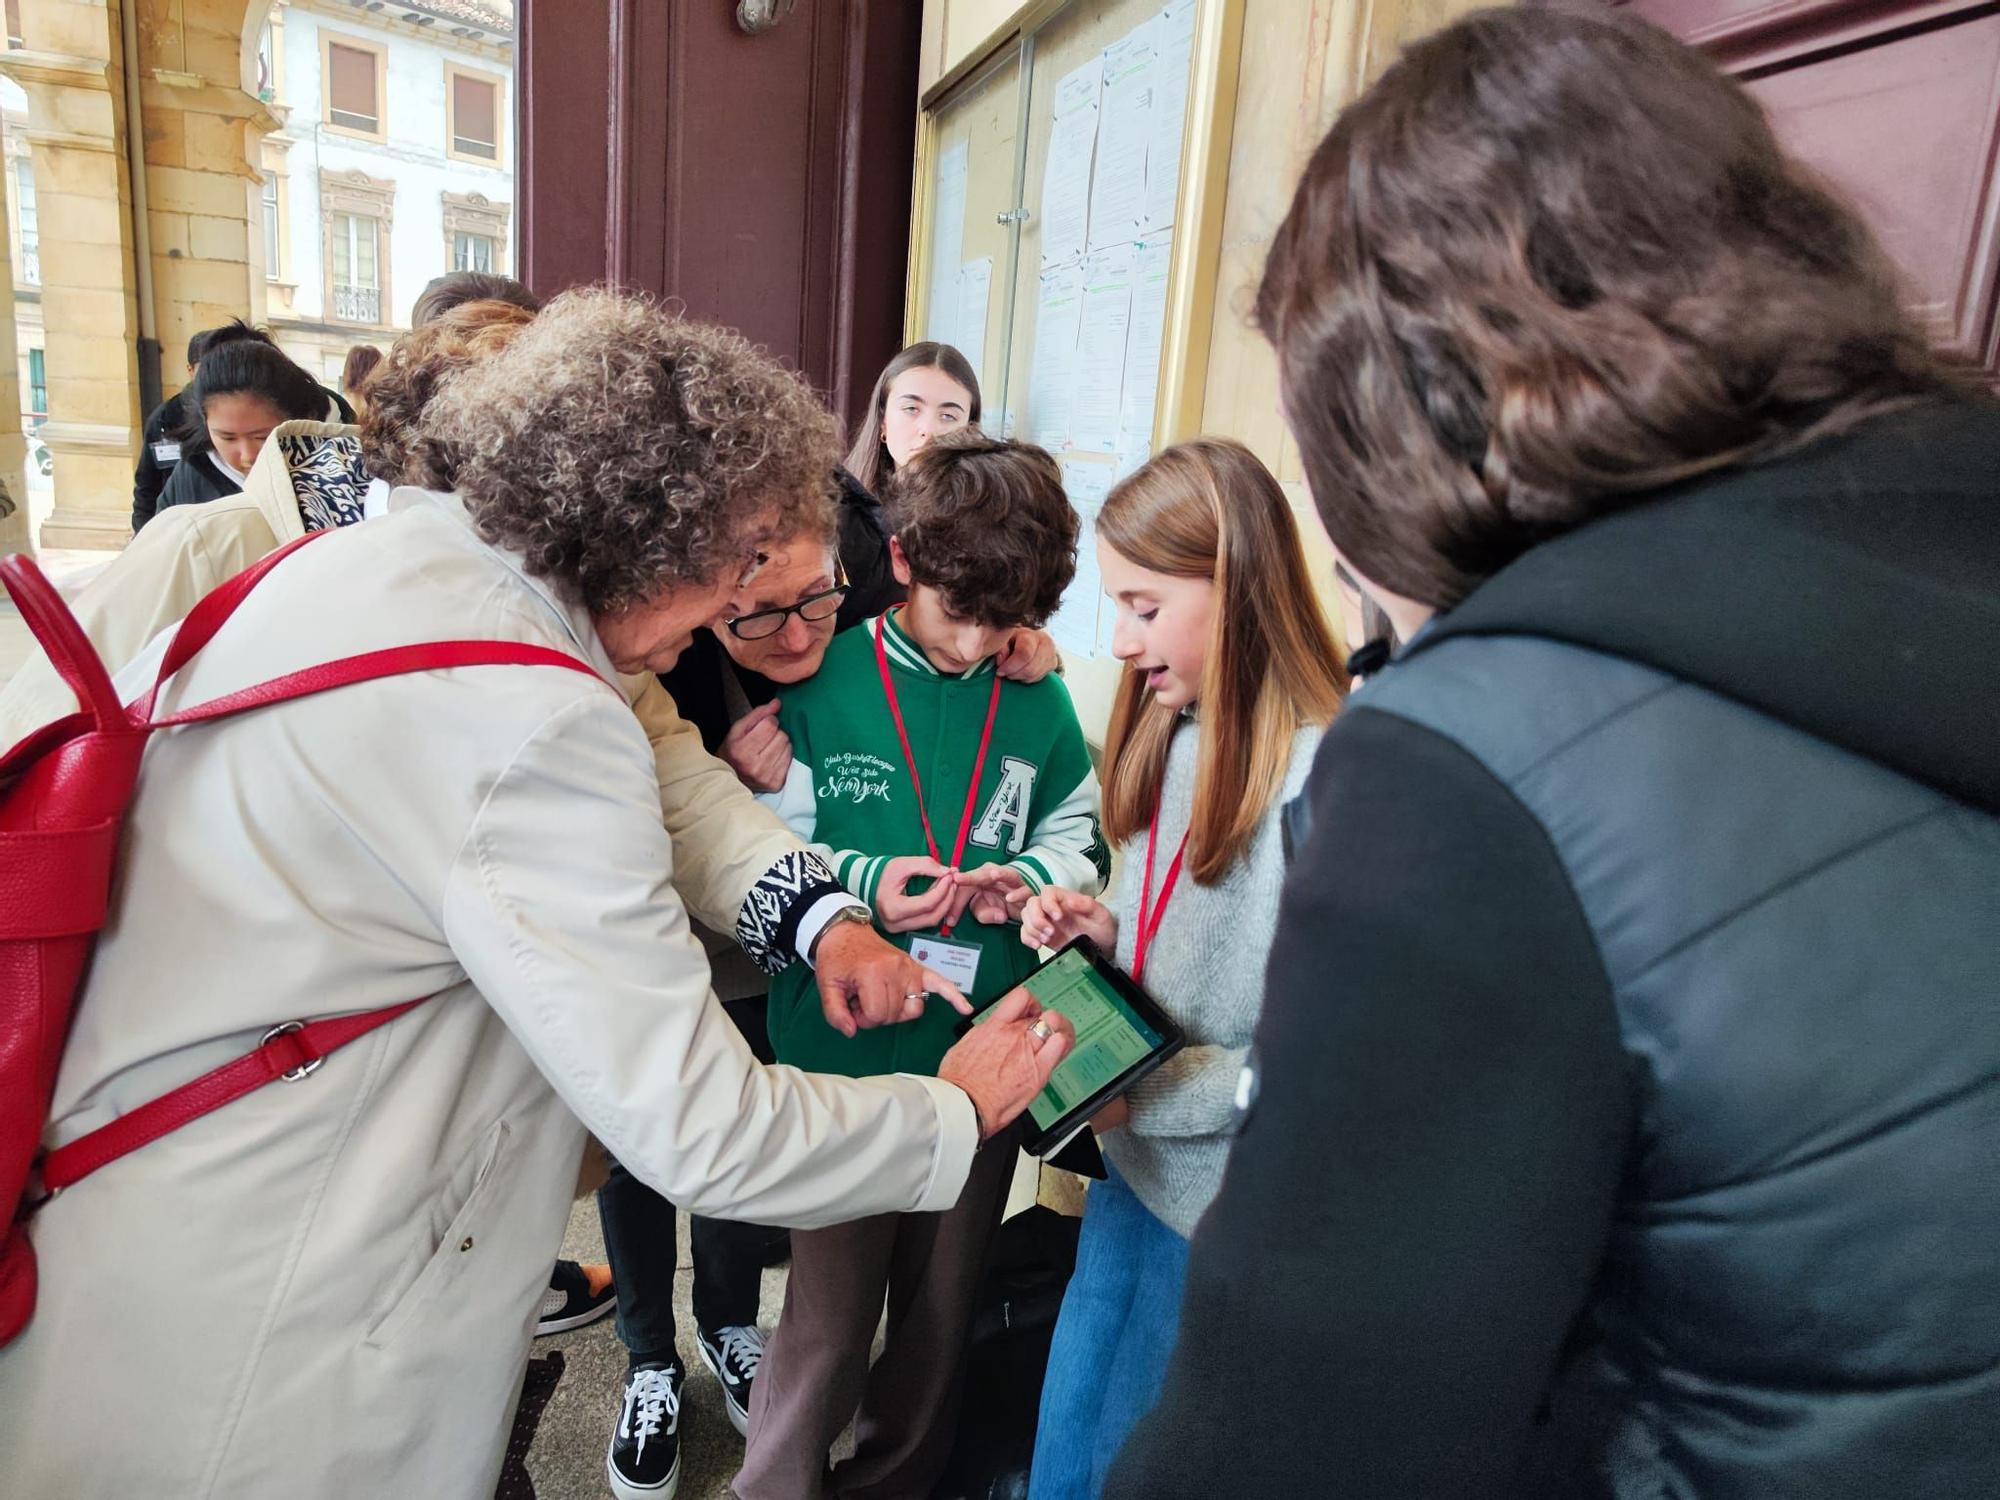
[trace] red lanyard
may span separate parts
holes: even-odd
[[[889,626],[885,615],[877,624],[874,648],[885,695],[898,735],[915,794],[929,853],[933,861],[944,862],[928,814],[914,756],[888,663],[884,635]],[[991,695],[965,805],[952,854],[951,868],[958,868],[969,836],[1000,697],[1001,681],[996,667]],[[951,927],[947,924],[939,927],[941,936],[950,937]]]
[[[1155,852],[1159,822],[1159,805],[1157,801],[1149,831],[1144,880],[1139,901],[1132,974],[1135,981],[1142,981],[1149,947],[1159,928],[1182,867],[1189,832],[1184,833],[1169,866],[1155,904],[1151,902]]]

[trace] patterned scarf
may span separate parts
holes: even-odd
[[[359,439],[352,436],[289,435],[278,438],[307,533],[349,525],[362,519],[369,478],[362,466]]]

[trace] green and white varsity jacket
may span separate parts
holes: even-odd
[[[829,862],[842,884],[871,906],[890,858],[928,853],[913,784],[879,673],[874,643],[880,632],[942,861],[948,864],[967,800],[995,675],[990,658],[958,676],[944,676],[897,624],[892,612],[835,637],[816,676],[782,692],[779,722],[792,742],[793,763],[784,789],[761,798]],[[1072,703],[1058,676],[1034,684],[1004,681],[960,868],[1006,863],[1035,890],[1054,885],[1096,894],[1109,878],[1109,853],[1100,828],[1098,786]],[[843,1037],[825,1022],[812,973],[796,962],[770,987],[769,1030],[779,1061],[813,1070],[859,1077],[901,1072],[931,1074],[952,1042],[958,1014],[937,998],[922,1019]],[[980,1005],[1010,990],[1039,960],[1020,940],[1018,924],[983,925],[968,910],[947,941],[982,949],[971,1001]],[[905,950],[919,934],[888,935]]]

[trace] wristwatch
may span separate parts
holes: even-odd
[[[817,948],[837,922],[855,923],[864,926],[873,927],[873,914],[869,907],[859,902],[855,902],[836,909],[814,937],[807,959],[809,964],[816,962]]]

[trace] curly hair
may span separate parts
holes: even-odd
[[[1054,611],[1075,573],[1079,522],[1066,496],[1057,461],[1041,447],[993,438],[970,427],[938,435],[890,478],[885,503],[887,517],[909,566],[913,584],[936,588],[952,612],[998,628],[1041,625]]]
[[[560,294],[505,350],[446,381],[421,422],[426,437],[446,445],[460,493],[482,536],[523,556],[528,569],[599,615],[649,600],[673,584],[709,583],[751,562],[762,539],[829,525],[837,447],[835,421],[805,382],[731,330],[684,319],[637,295],[592,287]]]
[[[366,404],[360,424],[362,466],[369,476],[393,485],[409,485],[439,490],[452,488],[453,476],[447,445],[429,439],[420,427],[423,414],[445,378],[506,348],[535,315],[499,300],[464,303],[397,339],[369,377]]]
[[[1780,146],[1756,100],[1704,58],[1647,23],[1591,8],[1478,11],[1412,46],[1334,125],[1309,162],[1264,267],[1256,320],[1278,352],[1284,400],[1312,493],[1336,545],[1362,575],[1404,597],[1447,608],[1533,545],[1695,474],[1766,458],[1942,388],[1943,378],[1884,253],[1854,212]]]

